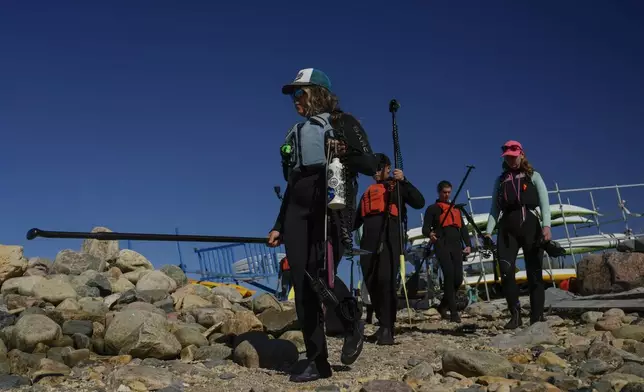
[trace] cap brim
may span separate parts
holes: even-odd
[[[509,156],[516,157],[520,155],[521,155],[521,150],[511,151],[512,150],[507,150],[500,156],[502,157]]]
[[[312,83],[304,82],[295,82],[283,86],[282,89],[282,93],[285,95],[289,95],[299,87],[312,85]]]

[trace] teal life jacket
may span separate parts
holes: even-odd
[[[290,146],[290,153],[288,158],[283,159],[283,163],[288,169],[285,168],[285,177],[288,177],[287,172],[322,168],[326,166],[327,160],[325,148],[326,144],[326,139],[333,136],[333,128],[330,122],[330,113],[323,113],[312,117],[305,122],[295,124],[286,135],[285,141],[284,145]]]

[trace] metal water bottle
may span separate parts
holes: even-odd
[[[337,210],[345,208],[345,185],[343,175],[343,166],[338,157],[332,159],[331,163],[328,165],[327,180],[328,207],[333,210]]]

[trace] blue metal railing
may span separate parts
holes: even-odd
[[[244,244],[231,244],[194,250],[198,257],[201,280],[220,282],[232,282],[237,283],[244,282],[270,292],[274,292],[276,288],[270,288],[257,281],[278,276],[279,268],[279,263],[285,252],[283,246],[272,248],[264,244],[242,243]]]

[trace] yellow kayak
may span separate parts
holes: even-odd
[[[202,285],[209,288],[220,287],[231,287],[237,290],[242,296],[244,298],[250,297],[255,294],[255,291],[249,289],[242,286],[233,284],[225,283],[219,283],[207,281],[200,281],[193,279],[189,279],[189,284],[197,284]]]

